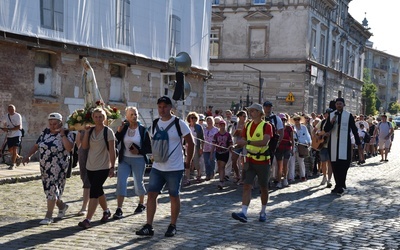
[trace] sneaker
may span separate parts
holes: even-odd
[[[224,181],[229,181],[230,177],[227,175],[225,175],[224,179],[226,180]]]
[[[17,167],[20,166],[20,165],[22,162],[23,157],[21,156],[20,156],[16,158],[16,165]]]
[[[239,220],[241,222],[246,223],[247,221],[247,217],[241,212],[237,213],[232,213],[232,218],[236,219],[234,220]]]
[[[276,188],[280,189],[281,187],[282,189],[282,184],[283,183],[279,182],[276,184]]]
[[[113,216],[113,219],[118,220],[122,218],[123,217],[123,213],[121,208],[117,208],[116,211]]]
[[[152,226],[148,224],[147,224],[143,226],[140,230],[136,231],[136,235],[145,236],[153,236],[154,234],[154,230]]]
[[[170,224],[168,227],[167,231],[165,233],[165,237],[172,237],[176,234],[177,230],[176,229],[176,225]]]
[[[87,229],[91,227],[90,223],[88,219],[86,219],[78,223],[78,226],[84,228],[82,229]]]
[[[220,181],[218,185],[217,184],[218,189],[222,190],[224,186],[224,182]]]
[[[325,185],[327,182],[327,180],[325,176],[324,176],[322,180],[320,185]]]
[[[326,187],[329,188],[333,187],[332,186],[332,184],[328,179]]]
[[[76,214],[79,216],[85,216],[87,214],[87,210],[81,210]]]
[[[288,180],[286,179],[284,179],[283,182],[283,187],[285,187],[289,186]]]
[[[65,214],[67,210],[69,207],[66,203],[64,203],[64,207],[63,209],[59,209],[59,210],[58,214],[56,218],[61,218],[65,217]]]
[[[45,218],[38,223],[41,225],[48,225],[52,223],[53,223],[53,219],[51,218],[46,218],[48,217]]]
[[[146,208],[143,204],[138,204],[137,208],[135,209],[134,214],[142,213]]]
[[[260,213],[259,218],[259,222],[265,222],[266,220],[266,213]]]
[[[108,220],[111,216],[111,212],[108,210],[103,212],[103,216],[100,221],[103,223],[107,222]]]
[[[8,168],[8,170],[13,170],[14,169],[14,165],[12,164],[10,164]]]

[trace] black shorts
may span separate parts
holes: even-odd
[[[218,161],[222,161],[226,163],[228,162],[229,158],[229,152],[225,152],[227,153],[218,153],[214,154],[216,155],[216,160]]]
[[[103,185],[107,178],[108,178],[109,170],[110,169],[105,169],[101,170],[93,171],[87,170],[87,175],[91,186],[90,189],[90,198],[98,198],[104,194]]]
[[[20,136],[16,136],[16,137],[7,138],[7,144],[8,148],[17,147],[19,146],[21,142],[21,138]]]

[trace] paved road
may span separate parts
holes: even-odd
[[[400,249],[400,221],[399,217],[400,203],[400,158],[398,153],[400,148],[400,133],[396,131],[397,138],[390,154],[388,163],[379,163],[380,156],[367,160],[367,164],[350,168],[348,178],[348,191],[343,197],[330,194],[330,190],[318,185],[322,177],[291,185],[287,188],[271,191],[267,211],[267,223],[261,223],[257,221],[260,208],[257,188],[253,193],[253,199],[249,210],[248,223],[241,223],[231,218],[231,213],[240,210],[241,198],[241,188],[233,184],[221,191],[217,190],[215,182],[205,182],[184,188],[182,194],[182,211],[177,225],[178,233],[174,238],[165,238],[164,234],[169,222],[169,202],[166,194],[160,195],[159,204],[154,223],[155,235],[149,238],[136,236],[134,232],[145,222],[145,214],[133,215],[137,200],[131,191],[124,205],[124,219],[100,224],[101,211],[97,210],[93,223],[93,227],[87,230],[82,230],[76,225],[83,218],[75,215],[80,210],[81,196],[81,183],[78,176],[74,176],[68,180],[64,198],[70,205],[66,218],[48,226],[39,226],[39,222],[44,216],[47,207],[40,180],[0,185],[0,249],[161,249],[343,249]],[[106,180],[105,190],[113,213],[116,207],[115,185],[116,178]],[[5,166],[0,166],[0,177],[4,179]]]

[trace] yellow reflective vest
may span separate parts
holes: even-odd
[[[248,157],[255,161],[266,161],[270,159],[270,155],[267,152],[268,148],[268,144],[262,147],[258,146],[250,145],[246,145],[247,153],[248,151],[247,156]],[[250,134],[251,127],[253,123],[253,121],[246,126],[246,134],[247,140],[251,141],[256,141],[263,140],[264,132],[264,126],[266,122],[262,120],[257,126],[252,136]]]

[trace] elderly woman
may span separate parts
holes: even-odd
[[[204,138],[205,142],[203,150],[203,157],[205,165],[206,177],[206,181],[208,181],[214,178],[215,164],[215,154],[211,152],[212,147],[212,143],[214,136],[219,130],[214,125],[214,119],[211,115],[206,118],[206,123],[207,125],[204,130]]]
[[[119,163],[117,175],[117,208],[115,213],[113,216],[114,219],[121,219],[123,215],[122,207],[124,199],[127,195],[127,180],[130,175],[132,175],[134,183],[135,192],[139,197],[139,203],[134,213],[137,214],[142,212],[145,210],[144,199],[146,192],[143,179],[145,171],[147,155],[146,154],[151,153],[151,144],[149,135],[145,127],[138,122],[138,111],[136,107],[128,107],[125,109],[126,113],[126,122],[119,126],[115,136],[118,144],[121,143],[121,149],[119,152]]]
[[[53,223],[53,211],[56,204],[59,209],[59,212],[57,218],[61,218],[65,216],[65,213],[69,206],[61,200],[66,182],[66,176],[69,164],[69,154],[73,147],[73,135],[62,128],[62,116],[58,113],[51,113],[48,117],[48,122],[49,128],[46,128],[40,135],[35,144],[31,149],[28,154],[23,160],[24,164],[29,162],[31,156],[39,150],[40,167],[42,182],[47,201],[47,211],[44,219],[38,224],[47,225]]]
[[[95,124],[94,127],[87,126],[85,129],[85,133],[80,146],[84,149],[89,149],[88,154],[87,162],[86,164],[87,174],[90,184],[90,199],[86,219],[77,225],[85,229],[91,227],[90,222],[94,214],[99,203],[104,204],[103,210],[103,215],[101,222],[107,222],[111,215],[110,211],[107,207],[106,197],[103,189],[103,185],[107,178],[114,176],[114,169],[116,157],[115,150],[115,137],[113,131],[108,127],[103,124],[106,118],[106,112],[101,108],[95,108],[92,113],[92,118]]]
[[[189,113],[186,118],[186,120],[189,125],[190,130],[192,135],[195,140],[195,147],[193,159],[190,168],[186,169],[185,170],[185,181],[183,185],[186,186],[190,185],[190,174],[194,169],[197,170],[197,174],[196,178],[197,182],[201,182],[200,158],[203,153],[203,148],[204,140],[203,129],[201,125],[197,123],[199,119],[199,117],[198,113],[194,112],[189,112]]]

